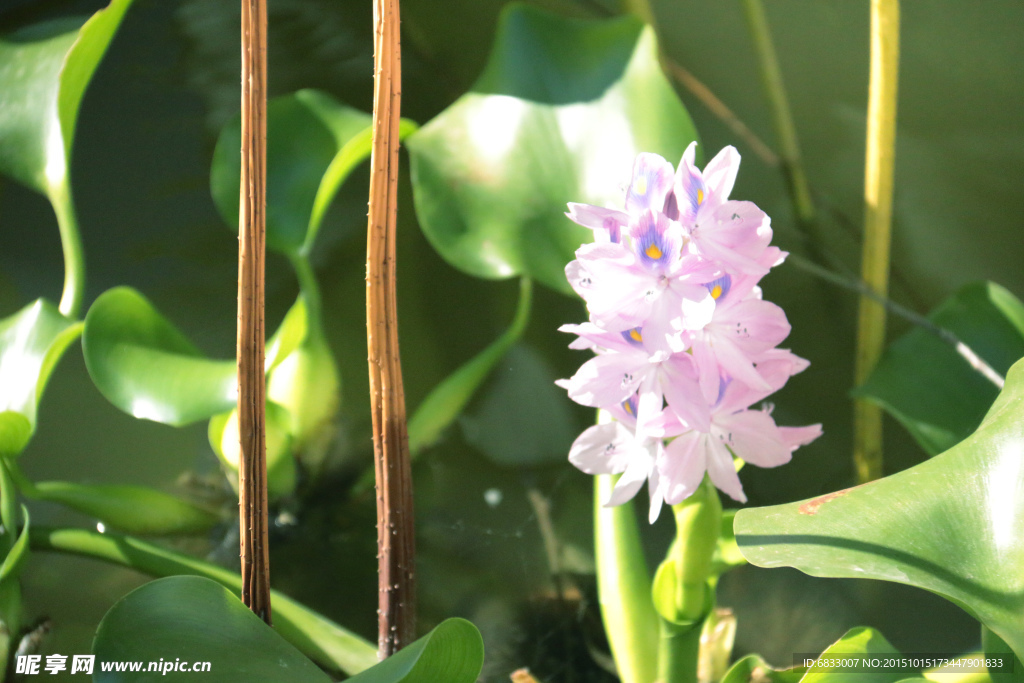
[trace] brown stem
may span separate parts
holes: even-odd
[[[411,471],[398,339],[395,267],[395,234],[397,207],[398,162],[401,77],[398,0],[374,0],[375,63],[374,112],[367,250],[367,334],[377,500],[379,602],[378,655],[383,660],[415,639],[415,544]]]
[[[243,602],[267,623],[271,623],[268,542],[267,491],[265,450],[264,309],[266,138],[266,49],[267,23],[266,0],[242,0],[242,99],[241,103],[242,151],[240,192],[237,361],[238,365],[238,407],[241,459],[239,473],[240,546]]]

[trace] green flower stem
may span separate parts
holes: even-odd
[[[871,0],[871,55],[865,175],[865,216],[862,261],[862,279],[878,297],[887,297],[889,277],[899,53],[899,0]],[[882,435],[882,408],[857,399],[854,412],[854,462],[859,484],[882,477],[883,472]],[[885,340],[886,315],[884,307],[868,297],[862,295],[859,308],[857,347],[855,363],[855,384],[859,386],[865,382],[880,358]]]
[[[677,530],[677,538],[669,555],[674,562],[676,574],[675,589],[675,620],[702,621],[708,612],[709,594],[708,580],[712,575],[712,563],[721,528],[722,509],[717,490],[706,476],[701,485],[693,495],[673,507]]]
[[[650,683],[655,680],[658,658],[658,618],[651,600],[651,583],[639,538],[639,531],[632,501],[613,507],[604,507],[601,502],[611,494],[616,478],[612,475],[595,476],[594,495],[594,524],[598,593],[605,630],[622,683]]]
[[[678,624],[661,619],[658,650],[658,683],[695,683],[698,679],[699,652],[701,641],[702,623]]]
[[[65,282],[59,306],[60,312],[68,318],[78,319],[84,295],[85,279],[85,267],[84,252],[74,205],[69,184],[67,179],[50,187],[48,195],[56,215],[62,245],[65,267]]]
[[[315,273],[307,256],[301,253],[295,253],[290,256],[290,260],[297,277],[300,289],[304,299],[307,311],[307,339],[318,339],[323,336],[322,319],[322,300],[319,286]]]
[[[815,210],[802,164],[799,143],[782,75],[762,0],[743,0],[743,6],[758,59],[764,88],[771,108],[781,161],[791,198],[798,221],[806,229],[811,225],[815,217]]]
[[[83,556],[131,568],[153,576],[194,575],[210,578],[239,595],[241,588],[241,579],[237,573],[192,557],[171,551],[129,536],[78,529],[61,529],[32,527],[30,531],[31,548],[36,551],[53,551]],[[282,594],[272,590],[274,610],[274,630],[317,663],[331,671],[354,675],[377,663],[376,646]]]

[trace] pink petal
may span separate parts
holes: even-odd
[[[555,383],[567,390],[571,399],[583,405],[601,408],[617,405],[635,393],[641,382],[650,371],[650,367],[645,359],[623,354],[607,354],[598,356],[583,364],[575,375],[568,380],[560,380]]]
[[[703,479],[706,468],[706,452],[704,444],[706,436],[693,431],[689,431],[678,437],[665,447],[664,456],[658,460],[659,473],[662,479],[661,485],[665,501],[671,505],[677,504],[694,493]]]
[[[596,206],[569,202],[568,206],[570,210],[565,215],[581,226],[595,230],[595,241],[599,243],[620,242],[622,229],[629,225],[629,215],[623,212]]]
[[[791,450],[795,450],[799,447],[810,443],[822,435],[822,424],[815,424],[803,427],[777,427],[780,433],[783,441]]]
[[[714,198],[718,202],[723,202],[727,200],[733,188],[740,164],[740,155],[734,146],[726,146],[706,165],[703,171],[703,178]]]
[[[641,153],[635,159],[631,181],[627,194],[625,204],[626,211],[632,214],[649,209],[660,212],[664,206],[666,195],[672,188],[674,173],[672,165],[659,155],[651,153]]]
[[[706,440],[707,448],[707,464],[708,474],[715,486],[738,502],[745,503],[747,499],[743,491],[742,486],[735,468],[734,460],[723,442],[711,434]]]
[[[572,444],[569,454],[569,461],[585,474],[617,474],[625,470],[634,447],[632,433],[617,421],[593,426],[584,431]]]
[[[773,419],[767,412],[759,410],[748,410],[717,419],[716,426],[721,430],[736,456],[747,462],[760,467],[775,467],[790,461],[792,450],[784,441]]]
[[[649,453],[643,448],[635,448],[627,467],[617,482],[604,506],[610,507],[622,504],[633,498],[647,479],[649,475],[652,463]]]
[[[686,424],[692,428],[705,432],[710,429],[710,407],[701,390],[693,360],[688,354],[677,354],[660,364],[659,376],[666,401],[673,412]]]

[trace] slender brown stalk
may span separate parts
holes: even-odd
[[[879,297],[885,298],[888,292],[894,171],[899,48],[899,0],[871,0],[871,63],[867,125],[865,189],[864,241],[862,259],[862,280]],[[859,484],[883,476],[882,429],[882,415],[880,407],[858,399],[854,406],[854,462]],[[885,337],[886,313],[883,307],[868,297],[861,297],[859,309],[857,347],[855,363],[855,384],[863,384],[875,367],[882,353]]]
[[[374,113],[367,251],[367,334],[377,500],[379,601],[378,656],[383,660],[415,639],[416,592],[415,587],[415,543],[411,471],[398,339],[395,264],[401,71],[398,0],[374,0],[375,63]]]
[[[267,623],[271,622],[268,541],[266,462],[265,456],[264,303],[265,244],[266,132],[266,45],[267,25],[266,0],[242,0],[242,75],[241,128],[242,153],[240,192],[237,359],[238,367],[238,408],[241,458],[239,472],[240,546],[243,602]]]
[[[779,166],[781,162],[779,156],[751,130],[746,125],[731,109],[715,95],[713,91],[684,67],[662,53],[661,58],[664,67],[674,79],[696,97],[738,137],[744,141],[751,149],[759,157],[769,166]]]

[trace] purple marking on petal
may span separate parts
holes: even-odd
[[[680,216],[680,213],[677,200],[674,191],[669,191],[666,197],[663,210],[664,215],[671,220],[678,220]]]
[[[638,348],[643,348],[643,341],[642,332],[640,327],[636,327],[622,331],[621,334],[622,338],[632,346]]]
[[[619,221],[612,217],[604,218],[603,225],[604,229],[608,231],[609,239],[611,243],[618,243],[621,239],[621,225]]]
[[[634,249],[642,264],[649,269],[660,269],[667,266],[671,257],[672,247],[665,238],[665,232],[668,222],[663,215],[647,210],[641,216],[631,233]]]
[[[727,296],[731,288],[732,280],[731,276],[727,274],[704,285],[715,300],[718,301]]]

